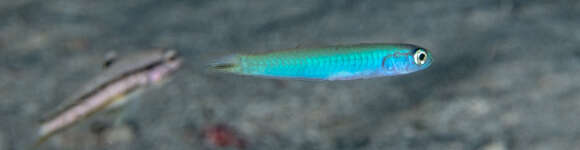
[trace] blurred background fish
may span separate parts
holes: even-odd
[[[180,67],[181,61],[175,50],[163,50],[157,49],[143,52],[119,59],[113,58],[105,62],[105,69],[102,73],[97,75],[94,79],[87,83],[82,90],[76,92],[69,101],[63,104],[51,114],[47,115],[42,123],[38,132],[39,140],[36,142],[35,147],[39,146],[52,135],[73,125],[80,122],[96,113],[121,107],[130,100],[135,98],[140,92],[151,85],[159,84],[168,78],[175,71]]]

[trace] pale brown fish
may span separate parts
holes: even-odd
[[[119,107],[131,100],[130,96],[145,88],[155,84],[160,84],[181,66],[181,61],[175,50],[169,50],[155,49],[116,60],[106,62],[104,71],[89,82],[79,91],[74,94],[68,101],[62,105],[53,113],[48,114],[43,120],[38,132],[39,139],[35,145],[35,147],[47,140],[50,136],[75,124],[91,116],[95,113],[108,109]]]

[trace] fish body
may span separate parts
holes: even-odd
[[[431,53],[421,47],[409,44],[395,44],[374,43],[370,44],[342,45],[317,48],[300,48],[269,52],[265,53],[247,54],[238,54],[225,57],[210,66],[217,70],[238,74],[279,78],[307,79],[322,80],[348,80],[407,74],[428,68],[432,63]]]
[[[134,95],[150,85],[160,83],[180,67],[181,61],[174,50],[162,50],[156,49],[120,59],[107,67],[104,71],[89,82],[73,96],[69,97],[69,102],[63,104],[55,111],[44,118],[38,131],[39,139],[35,145],[40,144],[54,134],[69,127],[74,125],[100,111],[121,106],[131,100],[130,95]]]

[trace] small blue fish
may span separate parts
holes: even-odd
[[[317,48],[300,48],[256,54],[238,54],[225,57],[210,66],[214,69],[237,74],[278,78],[302,79],[325,80],[349,80],[398,75],[407,74],[428,68],[432,62],[431,53],[425,49],[411,44],[396,44],[375,43],[371,44],[342,45]]]

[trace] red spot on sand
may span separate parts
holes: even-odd
[[[237,136],[233,129],[225,125],[221,124],[216,124],[218,125],[213,125],[208,128],[204,131],[205,139],[211,144],[218,147],[229,147],[231,146],[243,149],[245,145],[245,142]]]

